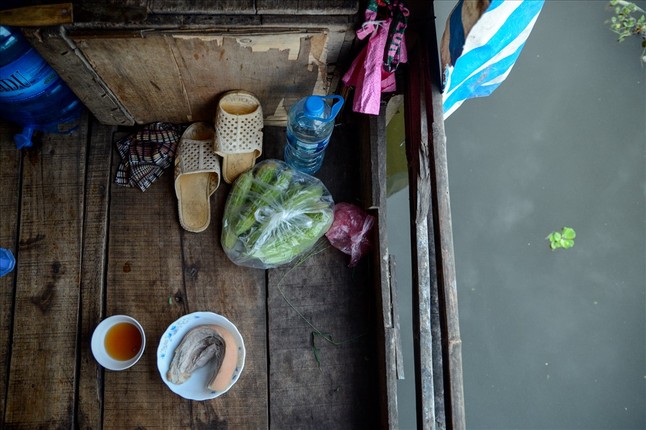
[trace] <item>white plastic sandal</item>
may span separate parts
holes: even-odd
[[[212,150],[214,131],[212,126],[204,122],[199,122],[190,125],[185,131],[180,139],[175,160],[175,190],[178,201],[178,209],[180,225],[186,230],[197,233],[203,231],[209,226],[211,217],[210,196],[218,189],[220,178],[220,162]]]
[[[215,129],[214,152],[222,157],[222,172],[224,180],[228,183],[232,183],[240,174],[254,167],[256,159],[262,154],[262,143],[263,113],[259,100],[251,93],[240,90],[234,90],[224,94],[219,101],[215,117]]]

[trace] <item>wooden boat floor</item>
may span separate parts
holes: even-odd
[[[311,429],[377,428],[379,397],[371,258],[365,258],[356,268],[347,268],[349,258],[323,240],[318,244],[321,251],[299,263],[265,271],[235,266],[220,247],[221,219],[230,186],[222,181],[211,201],[211,224],[204,233],[190,233],[180,228],[171,166],[146,192],[113,184],[120,159],[113,142],[138,129],[103,126],[86,114],[73,135],[45,134],[37,138],[33,148],[17,151],[11,137],[20,130],[14,125],[0,122],[0,247],[12,249],[16,255],[16,269],[0,279],[0,408],[3,412],[0,428],[110,428]],[[164,386],[156,365],[156,350],[163,332],[176,319],[193,311],[210,311],[224,315],[238,326],[246,344],[246,363],[239,382],[223,396],[203,402],[184,400]],[[93,330],[104,317],[118,314],[133,315],[144,327],[147,340],[144,356],[133,368],[119,372],[105,370],[96,363],[89,347]],[[336,129],[319,176],[337,201],[358,203],[361,183],[357,130],[350,124],[341,124]],[[263,158],[282,158],[284,128],[265,127]]]

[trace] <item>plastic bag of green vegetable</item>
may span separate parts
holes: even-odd
[[[235,264],[262,269],[276,267],[290,262],[310,249],[327,232],[333,221],[333,200],[329,192],[319,179],[295,170],[282,161],[270,159],[257,163],[254,168],[239,176],[234,183],[226,202],[223,219],[221,243],[226,254]]]

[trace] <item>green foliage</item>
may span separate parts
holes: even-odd
[[[614,14],[610,20],[606,21],[612,31],[618,35],[618,41],[621,42],[627,38],[632,36],[636,36],[642,38],[642,62],[646,62],[646,12],[633,3],[625,0],[611,0],[609,4],[613,8]]]
[[[574,240],[576,236],[575,230],[569,227],[563,227],[560,232],[556,231],[549,234],[545,239],[550,241],[550,248],[553,250],[560,248],[566,249],[574,247]]]

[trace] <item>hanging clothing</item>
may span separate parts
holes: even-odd
[[[342,79],[345,85],[355,87],[353,106],[355,112],[378,115],[380,108],[381,92],[392,92],[396,90],[395,71],[399,63],[407,63],[407,54],[404,34],[407,24],[408,11],[401,0],[371,0],[365,12],[365,21],[362,26],[357,32],[357,37],[362,40],[369,36],[368,42],[361,51]]]

